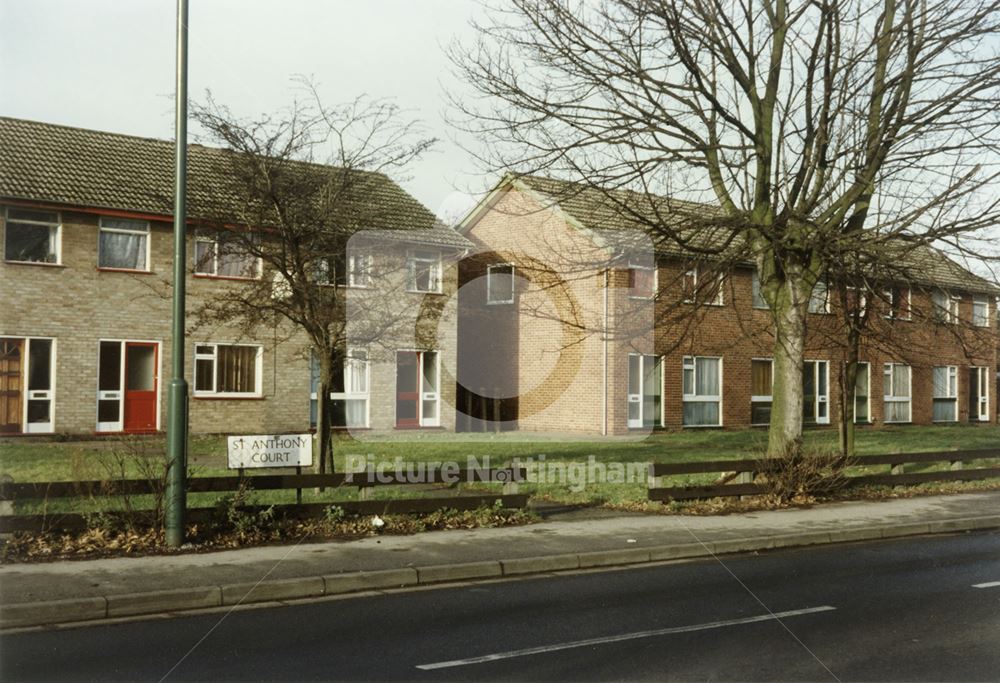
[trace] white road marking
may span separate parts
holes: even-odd
[[[664,628],[548,645],[522,649],[468,658],[417,665],[416,669],[431,670],[470,665],[570,649],[673,634],[714,629],[731,626],[779,620],[783,618],[836,610],[831,606],[815,607],[768,614],[751,617],[719,621],[695,625]]]
[[[992,582],[983,583],[975,584],[971,587],[978,588],[987,588],[1000,587],[1000,581],[994,581]]]

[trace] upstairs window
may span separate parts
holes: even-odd
[[[884,291],[884,297],[887,304],[886,318],[892,319],[911,320],[911,290],[908,288],[895,287]]]
[[[414,250],[407,255],[407,290],[412,292],[431,293],[440,293],[442,289],[441,269],[442,269],[440,252],[427,250]]]
[[[808,312],[820,314],[830,312],[830,308],[829,293],[827,283],[821,280],[815,284],[811,294],[808,306]]]
[[[514,268],[509,263],[487,266],[487,304],[508,304],[514,302]]]
[[[262,260],[247,252],[246,248],[235,238],[228,238],[224,233],[205,231],[196,234],[195,249],[195,273],[201,275],[230,278],[253,279],[260,277],[262,269]]]
[[[657,294],[657,271],[655,265],[630,259],[628,263],[628,278],[629,296],[633,298],[644,299],[651,299]]]
[[[102,268],[108,268],[141,271],[149,271],[150,226],[147,221],[102,217],[100,219],[98,265]]]
[[[933,317],[935,321],[943,323],[956,323],[958,320],[960,298],[945,291],[946,290],[937,289],[932,292]]]
[[[59,214],[55,212],[21,209],[10,207],[6,213],[4,255],[5,260],[15,262],[60,264],[60,252],[61,224]]]
[[[353,287],[365,288],[371,286],[372,258],[372,254],[367,252],[355,251],[348,252],[347,263],[347,286]]]
[[[701,272],[700,266],[686,271],[682,282],[684,302],[689,303],[702,302],[708,305],[720,306],[724,305],[723,287],[724,275],[720,273],[710,281],[706,281],[705,274]]]
[[[769,307],[765,299],[761,290],[761,284],[759,271],[754,269],[752,277],[752,297],[753,307],[759,309],[768,309]]]
[[[978,327],[989,327],[990,323],[990,302],[988,297],[984,296],[974,296],[972,302],[972,324]]]

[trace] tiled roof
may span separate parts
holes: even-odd
[[[167,216],[173,212],[174,144],[170,141],[137,137],[4,117],[0,117],[0,198],[34,201],[81,207],[108,209]],[[385,175],[365,172],[366,193],[377,206],[377,224],[365,227],[388,231],[408,241],[448,247],[466,248],[470,243],[455,231],[439,222],[432,213]],[[190,144],[188,158],[188,215],[194,218],[218,215],[219,209],[238,204],[229,169],[229,151]],[[301,163],[303,170],[326,168],[318,165]]]
[[[659,238],[648,227],[661,219],[668,220],[674,215],[697,219],[698,227],[691,233],[708,250],[722,245],[733,236],[732,229],[724,226],[713,228],[709,224],[712,218],[721,215],[719,207],[619,189],[601,190],[569,181],[537,176],[519,176],[517,180],[559,207],[589,230],[613,236],[608,241],[621,242],[614,234],[639,230],[650,235],[658,253],[692,257],[693,252],[680,249],[676,242]],[[930,286],[1000,294],[999,286],[965,269],[938,249],[925,245],[915,245],[899,240],[898,254],[894,259],[893,269],[912,282]]]

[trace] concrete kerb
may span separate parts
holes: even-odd
[[[594,568],[635,565],[750,551],[972,530],[1000,528],[1000,514],[925,523],[909,523],[888,527],[879,526],[848,528],[831,531],[798,533],[625,549],[443,565],[348,573],[247,583],[53,601],[3,605],[0,609],[0,629],[8,629],[212,609],[259,606],[326,596],[394,589],[457,581],[467,581]]]

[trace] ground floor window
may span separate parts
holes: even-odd
[[[261,396],[261,367],[264,347],[257,345],[218,344],[208,343],[195,345],[195,373],[194,396],[243,398]]]
[[[854,409],[854,422],[860,424],[866,424],[871,421],[870,398],[870,364],[867,362],[859,362],[857,365],[857,372],[855,380],[854,400],[855,404]]]
[[[971,367],[969,374],[969,421],[989,422],[989,367]]]
[[[100,340],[99,345],[97,396],[97,432],[137,432],[154,431],[158,429],[159,411],[158,377],[159,373],[159,343],[150,341]]]
[[[933,368],[933,406],[932,419],[936,422],[952,422],[957,421],[958,417],[957,405],[958,401],[957,380],[957,366],[939,366]]]
[[[905,423],[911,421],[911,368],[907,365],[896,363],[885,363],[884,368],[883,380],[884,392],[884,423]]]
[[[331,426],[335,428],[365,428],[369,427],[370,377],[370,363],[366,349],[349,349],[345,360],[335,368],[330,393]],[[311,360],[311,424],[314,428],[317,424],[317,399],[320,380],[319,362],[314,356]]]
[[[651,428],[662,424],[662,362],[660,357],[650,355],[628,354],[628,366],[627,427],[632,428]]]
[[[805,361],[803,369],[803,419],[805,424],[826,424],[830,423],[829,406],[829,361]]]
[[[437,351],[418,351],[402,350],[397,352],[396,363],[396,426],[402,428],[433,427],[440,426],[439,355]]]
[[[715,357],[702,357],[688,356],[683,358],[682,376],[683,392],[683,426],[721,426],[722,422],[721,403],[722,359]]]
[[[0,434],[25,433],[47,433],[53,431],[54,423],[55,366],[55,340],[50,338],[24,337],[0,337]]]
[[[829,424],[829,361],[806,361],[803,370],[803,421],[808,424]],[[773,401],[773,359],[752,359],[751,364],[751,424],[755,426],[764,426],[770,424]]]
[[[757,426],[769,425],[771,419],[773,382],[773,361],[769,359],[753,359],[751,363],[751,424]]]

